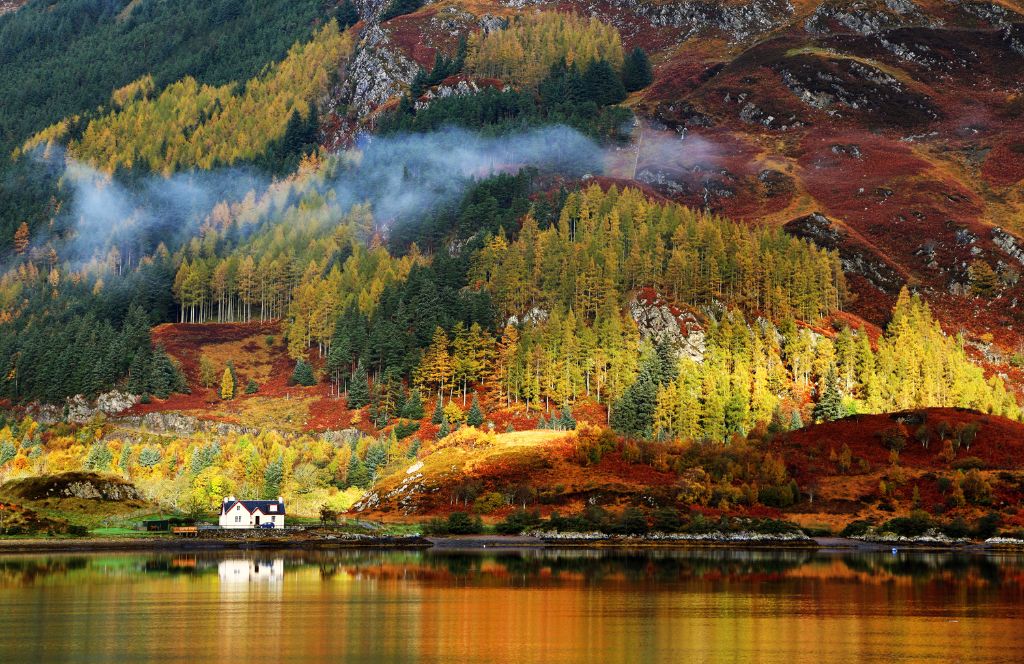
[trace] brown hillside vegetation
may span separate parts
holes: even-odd
[[[962,409],[929,409],[886,415],[856,416],[749,443],[678,445],[621,441],[586,427],[580,432],[530,431],[492,435],[466,428],[426,448],[416,460],[380,480],[354,511],[386,520],[402,520],[458,511],[476,512],[493,521],[524,505],[545,515],[575,513],[592,504],[618,511],[630,505],[648,509],[664,506],[711,515],[772,516],[838,531],[858,518],[881,522],[922,508],[941,520],[960,518],[970,521],[997,511],[1009,528],[1024,525],[1024,513],[1017,511],[1024,489],[1024,424]],[[743,494],[765,488],[766,474],[750,465],[779,466],[772,472],[796,482],[801,494],[793,505],[773,508],[762,500],[748,501]],[[593,444],[605,450],[596,462],[586,457]]]

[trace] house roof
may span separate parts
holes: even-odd
[[[265,515],[285,515],[285,503],[274,500],[236,500],[222,502],[222,510],[221,515],[226,514],[237,505],[240,505],[251,514],[258,510]],[[271,512],[270,506],[276,506],[275,510]]]

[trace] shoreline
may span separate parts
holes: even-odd
[[[0,539],[0,555],[30,553],[153,552],[205,552],[267,550],[319,551],[364,549],[421,550],[444,552],[540,550],[623,550],[744,549],[748,550],[885,552],[892,550],[922,552],[984,552],[1021,551],[1016,546],[989,546],[984,543],[939,544],[932,542],[875,542],[835,537],[823,537],[794,540],[741,540],[622,538],[584,539],[552,539],[528,536],[470,535],[437,537],[403,536],[375,536],[318,538],[197,538],[175,537],[103,537]]]

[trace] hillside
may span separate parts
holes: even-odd
[[[37,1],[0,5],[0,128],[0,478],[21,480],[79,470],[111,472],[131,481],[146,499],[175,510],[216,505],[220,494],[287,496],[299,514],[353,507],[391,520],[476,509],[497,520],[518,505],[577,512],[589,506],[777,516],[834,527],[923,508],[936,518],[976,520],[992,508],[1014,525],[1020,500],[1014,447],[1024,411],[1024,338],[1021,334],[1024,193],[1024,8],[1017,2],[902,0],[691,0],[499,3],[490,0],[164,3],[153,0]]]
[[[805,526],[838,532],[855,521],[864,520],[877,524],[924,509],[946,524],[958,518],[968,523],[990,513],[1000,513],[1005,529],[1024,526],[1024,512],[1020,511],[1024,474],[1024,424],[965,410],[931,409],[886,415],[856,416],[768,438],[756,447],[682,446],[632,446],[606,439],[596,444],[603,452],[594,453],[593,433],[536,431],[496,435],[464,434],[425,448],[420,457],[381,479],[352,509],[362,516],[393,520],[419,519],[457,511],[478,512],[494,522],[522,508],[538,510],[542,516],[579,513],[596,504],[614,513],[635,505],[650,515],[663,507],[715,517],[722,514],[789,519]],[[782,502],[768,489],[794,481],[800,495]],[[670,472],[680,458],[686,471]],[[750,463],[761,465],[760,469],[743,468]]]

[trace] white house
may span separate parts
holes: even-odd
[[[275,501],[271,500],[237,500],[233,495],[223,500],[219,521],[220,527],[237,529],[246,528],[283,528],[285,524],[285,506],[282,496]]]
[[[283,559],[263,560],[230,559],[221,561],[218,566],[218,570],[221,581],[230,583],[277,582],[283,579],[284,572]]]

